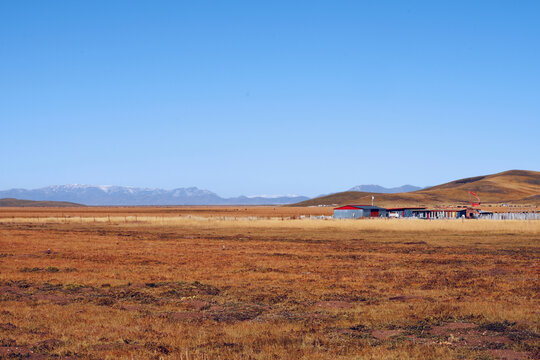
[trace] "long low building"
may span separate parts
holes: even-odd
[[[426,209],[423,207],[401,207],[399,208],[389,208],[387,209],[388,215],[388,217],[395,218],[402,218],[415,216],[414,215],[413,211],[418,211]]]
[[[453,208],[445,209],[440,209],[428,209],[412,210],[412,217],[423,219],[448,219],[465,218],[463,217],[471,218],[473,212],[466,208],[462,208],[452,209]]]
[[[428,209],[424,207],[415,207],[385,208],[369,205],[346,205],[334,209],[334,218],[339,219],[379,218],[381,217],[400,218],[438,219],[474,218],[478,215],[478,211],[470,208],[438,208]]]

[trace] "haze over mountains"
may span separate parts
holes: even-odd
[[[0,198],[13,198],[25,200],[48,201],[57,201],[72,202],[87,205],[103,206],[112,205],[124,205],[128,206],[143,205],[277,205],[288,204],[308,200],[308,197],[295,195],[273,196],[242,196],[230,198],[223,198],[212,192],[195,187],[179,188],[171,190],[113,186],[75,185],[56,185],[33,190],[21,189],[13,189],[0,191]]]
[[[13,189],[0,191],[0,199],[5,198],[40,201],[55,201],[70,202],[88,205],[100,206],[117,205],[133,206],[138,205],[282,205],[295,203],[310,199],[309,197],[297,195],[275,195],[243,196],[228,198],[224,198],[210,191],[195,187],[179,188],[171,190],[103,185],[76,185],[57,185],[36,189]],[[374,189],[359,191],[398,192],[412,191],[420,188],[409,185],[405,185],[401,187],[388,189],[377,185],[359,185],[352,189]]]
[[[378,185],[359,185],[347,190],[350,191],[373,192],[378,193],[401,193],[414,191],[422,189],[422,187],[415,186],[411,185],[403,185],[399,187],[390,188],[386,188]]]

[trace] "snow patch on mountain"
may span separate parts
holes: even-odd
[[[371,185],[358,185],[348,190],[349,191],[373,192],[376,193],[397,193],[417,191],[422,189],[422,187],[415,186],[411,185],[403,185],[399,187],[389,188],[384,187],[379,185],[369,184]]]
[[[250,198],[263,198],[272,199],[284,197],[294,198],[297,197],[303,197],[300,195],[294,194],[276,195],[260,194],[262,195],[250,195],[245,197]]]
[[[119,205],[131,206],[140,205],[283,205],[303,201],[310,198],[296,195],[286,195],[242,196],[230,198],[223,198],[208,190],[195,187],[179,188],[170,190],[147,188],[128,187],[109,185],[93,185],[70,184],[66,185],[55,185],[33,190],[15,189],[0,191],[0,198],[15,198],[23,200],[50,201],[66,201],[96,206]]]

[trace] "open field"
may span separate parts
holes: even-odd
[[[302,215],[329,215],[331,208],[218,207],[142,208],[81,208],[35,209],[5,208],[0,210],[0,357],[39,359],[57,358],[196,359],[318,359],[339,358],[372,359],[521,359],[539,358],[539,289],[540,221],[488,221],[466,220],[434,221],[381,219],[348,221],[297,219]]]
[[[162,206],[160,207],[68,207],[31,208],[9,207],[0,207],[0,219],[4,218],[23,217],[27,218],[32,217],[37,219],[50,218],[57,218],[82,217],[86,218],[111,216],[114,217],[136,216],[163,217],[228,217],[263,217],[267,218],[276,217],[298,217],[302,215],[333,215],[333,207],[286,207],[264,206]]]

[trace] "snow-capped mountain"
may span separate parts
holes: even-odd
[[[350,191],[360,191],[364,192],[383,193],[397,193],[410,192],[422,189],[422,187],[415,186],[411,185],[405,185],[398,187],[391,188],[387,188],[377,185],[359,185],[347,190]]]
[[[242,196],[231,198],[223,198],[210,191],[195,187],[179,188],[171,190],[103,185],[85,185],[74,184],[70,185],[55,185],[33,190],[21,189],[13,189],[0,191],[0,198],[15,198],[23,200],[52,201],[66,201],[89,205],[218,205],[278,205],[294,203],[310,199],[304,196],[291,195],[279,196]]]

